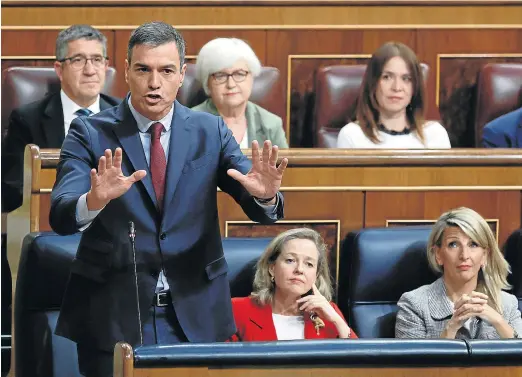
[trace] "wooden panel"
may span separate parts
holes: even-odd
[[[415,24],[419,25],[436,24],[519,24],[522,17],[522,8],[521,4],[505,5],[488,4],[484,5],[458,5],[426,4],[404,5],[399,2],[378,6],[371,4],[362,5],[345,3],[337,5],[273,5],[268,3],[263,5],[252,5],[247,2],[236,3],[232,5],[218,7],[198,4],[191,6],[184,3],[170,2],[148,6],[142,4],[125,6],[84,4],[73,6],[69,4],[61,6],[16,5],[16,3],[2,6],[2,25],[59,25],[81,23],[96,25],[136,25],[153,20],[161,20],[176,25],[340,25],[380,25],[384,22],[393,25]]]
[[[55,56],[55,44],[57,36],[61,29],[42,29],[36,30],[2,30],[1,46],[2,48],[2,56]],[[114,32],[110,30],[102,30],[103,34],[107,37],[107,49],[111,63],[114,59]]]
[[[418,190],[431,190],[446,187],[460,188],[464,190],[481,190],[480,186],[492,187],[500,189],[506,186],[522,186],[521,170],[517,167],[458,167],[450,166],[410,167],[398,166],[396,167],[310,167],[306,169],[287,169],[283,181],[283,186],[294,186],[308,189],[312,187],[318,190],[327,190],[331,185],[335,186],[340,190],[352,190],[358,188],[363,190],[376,189],[385,187],[391,190],[413,191]]]
[[[451,144],[454,147],[473,147],[475,143],[475,125],[474,127],[476,109],[474,105],[477,92],[477,76],[481,68],[488,63],[515,63],[522,64],[522,54],[493,55],[489,56],[487,55],[445,54],[438,57],[439,79],[438,84],[439,90],[436,94],[438,95],[437,101],[439,106],[442,117],[442,121],[449,133]]]
[[[52,68],[54,63],[54,59],[44,60],[14,59],[1,59],[1,68],[2,72],[7,69],[11,67],[47,67]]]
[[[120,375],[124,377],[161,377],[174,375],[182,377],[286,377],[290,374],[295,377],[342,377],[346,376],[355,377],[416,377],[420,376],[427,377],[522,377],[522,367],[454,367],[446,368],[442,367],[422,368],[388,368],[384,367],[378,368],[365,368],[343,367],[332,368],[328,367],[296,368],[279,368],[266,366],[262,368],[210,368],[199,367],[189,368],[185,367],[175,368],[156,368],[134,369],[128,375]]]
[[[449,129],[452,140],[452,145],[461,146],[471,145],[475,139],[466,136],[474,131],[464,131],[460,129],[464,123],[469,127],[475,112],[475,96],[474,87],[478,66],[465,65],[466,71],[459,71],[445,62],[439,67],[439,56],[446,54],[499,54],[520,53],[522,49],[522,29],[491,30],[486,28],[471,30],[455,28],[446,30],[426,29],[417,31],[417,41],[416,52],[420,59],[430,65],[432,73],[428,80],[428,91],[431,95],[430,106],[437,108],[439,95],[441,93],[440,109],[442,124]],[[451,95],[442,94],[442,90]]]
[[[362,192],[318,192],[310,190],[299,192],[287,191],[283,192],[285,199],[285,220],[307,222],[305,221],[336,220],[340,220],[340,230],[341,236],[352,230],[359,229],[363,226],[363,213],[364,197]],[[225,235],[225,229],[226,221],[244,221],[248,219],[239,206],[226,193],[218,192],[218,207],[220,218],[220,225],[221,233]]]
[[[49,223],[49,216],[51,204],[51,195],[49,194],[41,194],[40,197],[40,206],[39,227],[39,231],[52,231],[51,227]]]
[[[332,55],[329,57],[322,55],[291,55],[289,58],[288,80],[289,86],[287,97],[290,101],[287,111],[289,115],[289,123],[286,124],[286,132],[290,140],[290,147],[313,147],[314,120],[316,96],[315,78],[318,69],[322,67],[334,65],[350,65],[367,64],[368,58],[363,54],[348,56],[350,55]],[[346,118],[344,124],[349,123]]]
[[[521,227],[521,220],[522,206],[521,193],[516,191],[510,192],[500,191],[462,192],[441,191],[437,192],[368,192],[366,196],[365,227],[385,227],[387,220],[436,220],[442,213],[454,208],[462,206],[470,207],[487,219],[498,219],[498,227],[499,245],[503,245],[509,235],[515,230]]]

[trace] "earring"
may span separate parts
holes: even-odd
[[[270,279],[272,283],[275,283],[275,279],[274,276],[270,276],[272,277]]]
[[[182,87],[183,83],[182,81],[179,86],[180,87]]]

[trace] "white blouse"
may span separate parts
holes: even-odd
[[[272,315],[277,337],[278,340],[293,340],[304,339],[304,330],[305,326],[304,319],[302,315],[298,316],[285,316],[273,313]]]
[[[352,122],[344,126],[341,130],[338,136],[337,143],[338,148],[384,149],[446,149],[451,148],[451,146],[447,131],[440,123],[433,121],[424,123],[424,129],[425,145],[414,133],[395,135],[391,135],[380,130],[377,131],[378,138],[381,142],[377,144],[373,143],[364,133],[359,125]]]

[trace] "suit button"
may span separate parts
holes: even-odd
[[[160,236],[160,240],[165,240],[167,237],[166,233],[161,233]]]

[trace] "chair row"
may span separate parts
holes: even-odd
[[[331,148],[336,146],[337,136],[341,127],[351,118],[366,66],[362,65],[339,65],[320,68],[317,73],[315,86],[317,90],[312,133],[313,146],[323,148]],[[478,77],[475,121],[474,126],[475,146],[479,146],[484,126],[490,121],[519,107],[522,103],[520,88],[522,87],[522,64],[487,64],[480,72]],[[2,117],[2,127],[8,124],[8,117],[12,110],[25,104],[41,99],[48,93],[59,90],[59,81],[53,68],[31,67],[13,67],[4,71],[3,78]],[[261,74],[255,80],[250,100],[273,113],[278,107],[278,103],[284,98],[281,88],[279,69],[271,67],[263,67]],[[203,102],[206,96],[201,85],[196,79],[195,64],[187,64],[187,70],[184,82],[178,93],[178,100],[190,108]],[[116,81],[116,71],[111,67],[107,73],[104,93],[111,94],[115,91]],[[427,80],[430,68],[423,63],[423,77]]]
[[[337,302],[351,326],[361,338],[390,338],[394,336],[395,315],[397,310],[396,304],[402,293],[432,282],[437,278],[429,269],[426,261],[425,250],[430,227],[400,227],[396,228],[368,228],[349,234],[343,242],[340,258]],[[79,243],[80,235],[62,236],[47,232],[29,234],[24,240],[18,273],[14,315],[16,347],[16,371],[18,377],[59,376],[78,377],[76,347],[70,340],[53,335],[71,264]],[[223,238],[223,245],[229,271],[228,276],[233,297],[247,296],[251,292],[255,263],[271,239],[267,238]],[[516,231],[507,243],[505,254],[514,271],[511,277],[513,292],[519,299],[519,307],[522,308],[522,234]]]

